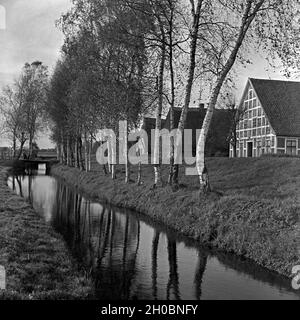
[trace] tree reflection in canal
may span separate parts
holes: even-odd
[[[95,298],[111,300],[120,299],[223,299],[299,299],[299,293],[292,290],[289,280],[266,270],[249,261],[230,254],[219,253],[200,247],[198,243],[173,233],[162,226],[137,213],[116,209],[90,200],[55,178],[43,175],[39,174],[27,176],[24,173],[9,177],[8,185],[19,194],[30,201],[35,209],[63,236],[73,255],[84,270],[94,280]]]

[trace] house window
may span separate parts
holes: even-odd
[[[253,97],[253,91],[251,88],[249,91],[249,99],[252,99]]]
[[[247,102],[245,102],[245,110],[247,111],[249,107],[249,103]]]
[[[262,126],[266,125],[265,124],[265,118],[263,116],[262,121]]]
[[[266,129],[266,133],[267,135],[270,134],[270,127],[267,127]]]
[[[248,127],[248,121],[244,121],[244,129],[247,129]]]
[[[257,118],[254,118],[253,121],[253,128],[256,128],[257,124]]]
[[[261,127],[261,119],[260,117],[257,121],[257,126],[260,127]]]
[[[257,106],[257,100],[255,98],[253,101],[253,108],[256,108]]]
[[[256,129],[253,129],[252,134],[254,136],[256,136]]]
[[[257,109],[253,110],[253,117],[256,117],[257,115],[257,110],[255,110]]]
[[[260,136],[261,134],[261,128],[257,129],[257,135]]]
[[[277,148],[283,148],[284,150],[285,146],[285,139],[283,138],[277,138]]]
[[[260,117],[262,113],[262,109],[260,107],[258,110],[258,116]]]
[[[287,145],[286,147],[286,151],[288,155],[296,155],[297,153],[297,141],[295,140],[287,140],[286,145]]]
[[[252,111],[249,111],[249,119],[252,118]]]
[[[262,133],[260,134],[265,135],[266,133],[266,128],[264,128],[266,127],[262,128]]]

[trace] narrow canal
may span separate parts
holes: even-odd
[[[262,268],[250,261],[242,259],[234,255],[219,253],[200,246],[198,243],[169,231],[164,227],[137,213],[112,207],[95,202],[82,195],[66,185],[58,179],[48,175],[42,169],[34,172],[30,175],[20,174],[11,175],[8,180],[9,187],[30,202],[38,213],[63,236],[70,250],[81,266],[93,279],[97,299],[238,299],[300,299],[300,293],[292,289],[290,280]]]

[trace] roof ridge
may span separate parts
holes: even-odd
[[[276,82],[291,83],[295,83],[299,84],[300,82],[300,80],[296,81],[298,80],[290,80],[286,79],[288,80],[276,79],[271,79],[259,78],[255,78],[249,77],[249,80],[253,81],[251,80],[253,80],[257,81],[255,80],[261,81]]]

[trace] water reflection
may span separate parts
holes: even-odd
[[[82,267],[94,279],[95,297],[99,299],[168,299],[300,299],[299,292],[292,291],[289,280],[267,271],[250,262],[231,255],[215,253],[200,246],[195,242],[172,233],[162,227],[135,213],[119,210],[93,202],[54,178],[39,172],[38,175],[20,175],[11,176],[8,181],[9,186],[32,203],[35,209],[43,215],[47,221],[53,225],[55,229],[63,235],[72,253],[77,259]]]

